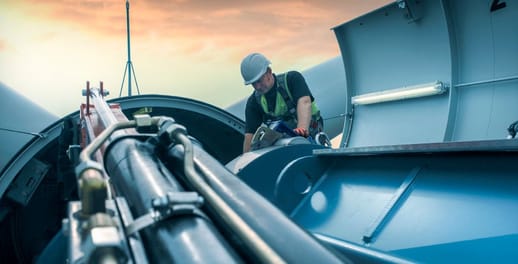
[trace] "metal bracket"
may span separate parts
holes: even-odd
[[[47,173],[51,166],[47,164],[36,159],[31,159],[16,178],[10,189],[7,193],[7,197],[21,205],[26,206],[29,202],[34,193],[42,180]]]
[[[398,7],[405,10],[405,14],[406,18],[412,22],[414,22],[418,20],[422,17],[422,13],[421,8],[417,2],[418,1],[412,0],[396,0]]]
[[[141,230],[142,229],[154,224],[170,217],[180,215],[185,215],[192,214],[206,217],[198,208],[203,205],[204,199],[196,192],[170,192],[163,196],[152,200],[152,208],[150,212],[134,220],[133,222],[126,226],[126,234],[131,235]]]
[[[416,177],[422,168],[423,167],[416,167],[410,172],[401,184],[380,214],[372,224],[365,234],[363,235],[362,240],[366,243],[370,243],[378,233],[379,233],[386,222],[395,212],[397,207],[403,202],[403,198],[407,192],[408,192]]]

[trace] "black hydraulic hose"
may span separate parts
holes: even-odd
[[[141,230],[140,234],[145,242],[146,250],[151,263],[198,263],[203,262],[236,263],[243,261],[214,226],[212,222],[203,217],[192,215],[186,216],[175,216],[156,223]],[[164,167],[154,154],[154,147],[149,143],[144,143],[132,138],[126,138],[112,143],[105,156],[106,170],[118,195],[125,197],[129,204],[134,218],[150,213],[152,200],[163,196],[170,192],[180,192],[184,190],[172,174]]]
[[[105,110],[100,110],[101,118],[109,126],[85,148],[80,155],[81,163],[76,169],[76,173],[81,180],[86,172],[101,172],[103,167],[89,158],[103,143],[111,138],[111,144],[105,149],[104,162],[104,169],[110,177],[111,182],[116,194],[125,198],[129,205],[133,218],[147,217],[150,212],[156,211],[152,202],[156,199],[162,199],[168,195],[184,191],[181,186],[156,156],[154,152],[154,145],[147,142],[142,142],[135,138],[124,136],[125,132],[120,129],[144,125],[151,125],[163,122],[166,118],[139,117],[132,121],[114,122],[113,114]],[[170,217],[165,216],[139,228],[146,247],[146,252],[151,263],[163,262],[168,263],[197,263],[205,261],[215,261],[223,263],[241,263],[242,261],[240,257],[222,236],[210,220],[197,214]],[[103,102],[99,100],[98,104],[103,108]],[[116,139],[112,138],[115,134],[120,136]],[[128,225],[133,226],[134,222]]]
[[[158,125],[174,121],[169,118],[161,117],[135,116],[135,120],[119,122],[115,116],[101,96],[98,90],[94,90],[91,95],[98,117],[106,128],[81,152],[80,157],[81,162],[76,168],[76,174],[80,183],[84,181],[85,177],[90,175],[99,176],[103,170],[107,172],[116,194],[124,197],[129,205],[133,218],[138,219],[124,227],[125,232],[140,232],[145,243],[146,251],[151,263],[198,263],[203,262],[236,263],[242,262],[240,257],[222,236],[210,220],[198,213],[195,204],[184,204],[182,208],[190,208],[185,211],[178,207],[180,211],[190,213],[175,215],[174,201],[169,201],[169,197],[175,194],[181,195],[184,191],[173,175],[169,172],[155,154],[155,141],[143,142],[128,136],[128,132],[121,129],[142,126]],[[111,142],[104,151],[104,167],[90,158],[105,142]],[[92,203],[92,211],[104,210],[104,206],[99,206],[99,203]]]
[[[218,194],[214,192],[214,191],[196,171],[194,168],[193,151],[193,145],[190,139],[182,133],[176,133],[176,138],[180,144],[184,147],[184,156],[183,160],[184,164],[184,171],[187,179],[202,195],[212,206],[231,228],[242,239],[249,249],[251,249],[261,262],[266,263],[285,263],[283,259],[266,243],[258,235]]]
[[[288,263],[346,263],[351,262],[320,243],[312,236],[293,222],[278,209],[249,187],[199,146],[193,143],[193,159],[195,167],[200,173],[206,185],[216,193],[218,197],[222,200],[260,237],[260,241],[264,241],[282,260]],[[189,150],[185,150],[175,146],[169,147],[168,154],[171,164],[176,160],[183,160]],[[184,173],[174,165],[175,174]]]

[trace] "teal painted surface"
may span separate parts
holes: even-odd
[[[433,262],[441,260],[469,260],[476,256],[479,262],[516,257],[513,243],[503,243],[503,241],[516,241],[518,234],[518,179],[514,165],[518,161],[517,142],[503,141],[503,145],[510,143],[510,151],[470,151],[468,147],[463,151],[448,151],[433,153],[419,151],[417,145],[415,153],[399,153],[393,149],[390,153],[379,154],[369,153],[363,149],[340,154],[332,151],[314,157],[316,166],[320,167],[320,174],[311,176],[320,179],[307,194],[299,199],[299,203],[287,208],[280,205],[296,222],[312,232],[325,235],[387,252],[392,252],[404,258]],[[391,200],[410,173],[419,169],[407,190],[395,204],[391,204]],[[295,166],[285,169],[285,173],[301,177],[307,169]],[[374,224],[380,226],[369,244],[362,239],[372,229]],[[446,251],[457,252],[450,257],[440,255]],[[501,242],[498,247],[494,245],[495,240]],[[385,217],[385,221],[379,222],[380,217]]]

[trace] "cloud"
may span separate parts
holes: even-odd
[[[243,89],[239,73],[239,63],[246,54],[253,51],[262,52],[272,60],[275,71],[294,69],[303,70],[340,54],[331,28],[392,0],[371,0],[367,1],[349,0],[280,1],[268,0],[257,1],[243,0],[131,0],[130,12],[132,57],[139,83],[148,92],[180,95],[204,100],[221,105],[231,103],[249,93],[249,89]],[[84,80],[104,80],[105,86],[118,91],[126,59],[126,6],[124,0],[0,0],[0,21],[0,43],[1,66],[3,78],[25,93],[45,101],[45,96],[40,96],[40,86],[51,87],[53,92],[62,96],[62,104],[46,102],[49,107],[70,107],[75,110],[79,100],[70,100],[76,93],[71,87],[84,87]],[[225,86],[224,92],[220,89],[206,89]],[[218,90],[218,96],[213,95]]]
[[[165,45],[172,47],[170,52],[188,52],[198,55],[202,54],[213,55],[224,49],[233,49],[229,56],[240,56],[251,50],[261,50],[277,53],[300,55],[305,54],[313,56],[331,56],[337,53],[336,41],[330,28],[354,16],[352,11],[356,12],[364,6],[371,8],[374,2],[390,2],[386,0],[371,1],[370,5],[356,1],[267,1],[217,0],[208,1],[196,0],[132,0],[130,4],[131,34],[134,40],[152,43],[158,39]],[[126,34],[126,9],[125,2],[117,0],[29,0],[30,12],[37,12],[47,18],[102,37],[123,39]]]

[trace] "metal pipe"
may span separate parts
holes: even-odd
[[[87,146],[84,149],[80,154],[80,160],[83,162],[91,162],[90,156],[96,151],[97,151],[102,144],[117,130],[127,128],[136,127],[136,121],[128,121],[126,122],[115,123],[109,126],[102,132]]]
[[[128,69],[128,96],[131,96],[131,69],[128,67],[131,65],[130,38],[130,32],[129,15],[129,11],[130,5],[128,0],[126,2],[126,10],[127,34],[127,49],[128,59],[127,66],[126,66]]]
[[[92,102],[93,106],[94,105],[99,118],[104,126],[105,127],[107,127],[113,124],[115,124],[119,122],[104,99],[102,94],[101,94],[99,89],[89,89],[90,91],[90,95]]]
[[[90,104],[89,102],[90,100],[90,83],[91,82],[87,81],[86,86],[86,115],[89,115],[90,113],[90,106],[89,108]]]
[[[194,215],[173,216],[149,226],[139,231],[145,243],[150,263],[197,263],[201,262],[238,263],[242,261],[236,252],[208,219]],[[183,188],[174,177],[157,158],[154,153],[154,146],[148,143],[144,143],[132,138],[127,138],[112,143],[105,156],[106,170],[110,176],[113,185],[119,195],[125,197],[135,218],[148,214],[152,210],[151,200],[162,197],[168,193],[183,192]]]
[[[348,259],[334,252],[320,243],[313,237],[294,223],[284,214],[233,174],[197,144],[193,144],[194,151],[190,149],[186,150],[175,146],[170,147],[169,152],[170,168],[178,174],[183,173],[173,160],[189,159],[191,154],[185,155],[184,152],[193,152],[193,161],[196,167],[196,171],[199,171],[197,178],[203,185],[210,186],[211,191],[237,214],[274,252],[284,261],[291,263],[351,263]],[[218,220],[224,220],[218,212],[211,216]],[[290,241],[290,248],[286,247],[286,241]],[[189,160],[187,166],[191,166]]]
[[[194,169],[193,152],[192,142],[187,136],[182,133],[176,133],[176,138],[184,148],[184,171],[188,180],[206,199],[228,224],[234,232],[236,232],[245,243],[254,253],[259,258],[262,263],[286,263],[260,236],[220,197],[212,189]]]
[[[110,182],[118,195],[125,197],[130,205],[131,211],[135,218],[143,216],[154,210],[151,201],[160,198],[169,193],[182,192],[183,188],[180,185],[155,155],[154,150],[154,145],[142,142],[132,137],[126,138],[127,131],[118,130],[132,127],[156,125],[167,118],[161,117],[137,116],[135,120],[118,122],[114,114],[97,90],[93,90],[91,94],[97,117],[106,127],[80,154],[81,163],[76,168],[76,175],[82,175],[84,171],[101,171],[105,170],[110,177]],[[145,248],[152,262],[183,263],[198,263],[205,260],[216,260],[222,263],[234,263],[242,261],[239,256],[209,220],[196,214],[179,217],[170,217],[166,215],[157,222],[143,228],[140,232],[147,245],[153,245]],[[116,134],[121,137],[117,140],[111,141],[111,145],[104,149],[104,166],[90,159],[91,155],[95,152],[109,139]]]
[[[507,77],[499,78],[488,80],[479,81],[467,83],[463,83],[455,85],[453,86],[456,87],[460,87],[473,86],[483,84],[499,82],[514,80],[518,80],[518,76],[509,76]]]

